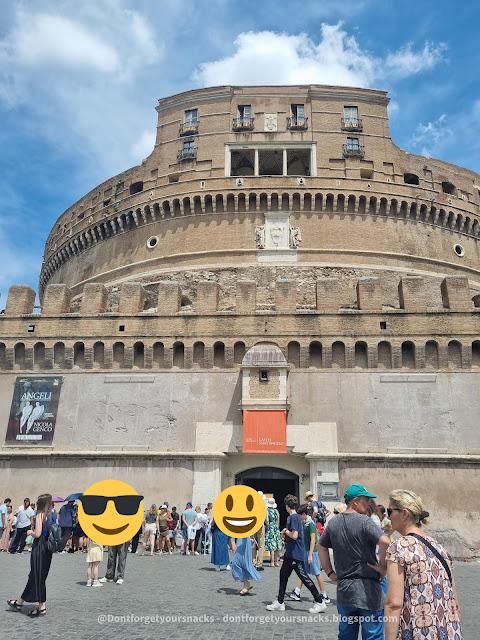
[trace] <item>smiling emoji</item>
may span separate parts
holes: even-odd
[[[78,516],[81,527],[87,537],[102,545],[114,546],[128,541],[136,534],[141,527],[144,515],[142,497],[129,485],[124,482],[116,480],[103,480],[90,486],[79,499]]]
[[[263,524],[266,516],[266,506],[263,498],[257,491],[245,485],[236,485],[225,489],[217,498],[214,504],[213,511],[213,517],[217,526],[229,537],[239,538],[243,538],[251,536],[259,530]]]

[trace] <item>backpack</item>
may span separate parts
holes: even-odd
[[[316,506],[318,511],[316,516],[315,523],[319,523],[323,526],[325,525],[327,517],[326,515],[326,511],[325,507],[321,505],[321,503],[317,501],[313,501],[312,504]]]
[[[61,548],[62,537],[61,528],[59,524],[51,522],[51,515],[50,513],[49,533],[47,539],[47,549],[52,553],[58,552]]]

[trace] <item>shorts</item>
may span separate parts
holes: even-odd
[[[181,533],[182,531],[182,536],[183,540],[188,540],[188,529],[186,528],[182,528]]]
[[[145,531],[144,529],[145,534],[151,535],[155,535],[156,533],[156,523],[146,523],[145,526]]]
[[[308,552],[305,552],[305,558],[304,562],[305,564],[305,568],[308,574],[318,576],[316,575],[320,575],[321,571],[319,560],[318,552],[314,551],[312,555],[312,563],[308,565]]]
[[[165,530],[160,530],[159,532],[160,536],[165,538],[169,536],[169,530],[167,529]]]

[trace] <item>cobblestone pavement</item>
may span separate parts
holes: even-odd
[[[184,557],[177,555],[150,556],[128,555],[123,586],[108,582],[101,588],[86,588],[86,563],[84,554],[54,555],[47,585],[47,615],[42,619],[30,619],[8,608],[6,600],[20,595],[25,585],[29,569],[30,554],[25,553],[21,556],[0,553],[0,604],[2,637],[19,639],[42,638],[76,638],[84,640],[101,638],[175,640],[252,640],[336,640],[338,624],[330,618],[336,614],[334,584],[326,580],[326,589],[332,601],[320,621],[301,621],[301,616],[309,616],[310,594],[299,602],[285,600],[286,612],[267,612],[265,606],[275,599],[278,587],[278,568],[265,567],[260,582],[255,583],[252,594],[244,597],[235,594],[239,588],[228,571],[216,572],[210,562],[210,556]],[[479,636],[475,619],[480,593],[480,563],[458,563],[454,569],[463,613],[465,640],[476,640]],[[174,616],[191,616],[190,621],[172,622]],[[295,616],[295,624],[288,624],[280,619],[284,616]],[[159,617],[148,624],[141,620],[140,616]],[[99,571],[103,577],[106,566],[106,552]],[[289,590],[295,586],[296,577],[292,575],[288,584]],[[27,605],[23,608],[27,613],[34,605]]]

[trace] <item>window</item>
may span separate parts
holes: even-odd
[[[186,110],[185,113],[185,127],[189,127],[191,126],[196,127],[198,123],[198,109],[193,109],[191,110]]]
[[[456,187],[452,183],[446,182],[442,182],[442,191],[447,194],[452,195],[456,195]]]
[[[269,378],[269,374],[268,370],[262,370],[261,369],[259,378],[261,382],[268,382]]]
[[[344,118],[345,124],[356,125],[358,125],[358,109],[357,107],[349,106],[344,106]]]
[[[249,124],[251,119],[251,105],[239,105],[238,108],[238,120],[239,124]]]
[[[304,104],[291,104],[291,112],[292,124],[298,125],[303,124],[305,120],[304,109]]]
[[[268,144],[238,144],[226,145],[226,152],[225,163],[226,175],[234,177],[245,176],[307,176],[316,175],[316,149],[313,144],[297,142],[276,145]]]
[[[415,185],[419,185],[419,178],[417,175],[409,173],[405,173],[404,176],[404,183],[406,184]]]
[[[360,149],[360,142],[359,138],[349,137],[347,137],[347,150],[351,151],[355,151]]]
[[[192,160],[196,158],[196,144],[194,139],[184,140],[182,148],[178,153],[178,160],[181,161],[188,160]]]
[[[132,183],[130,186],[130,195],[135,195],[133,194],[139,193],[143,191],[143,181],[137,181],[139,182]]]

